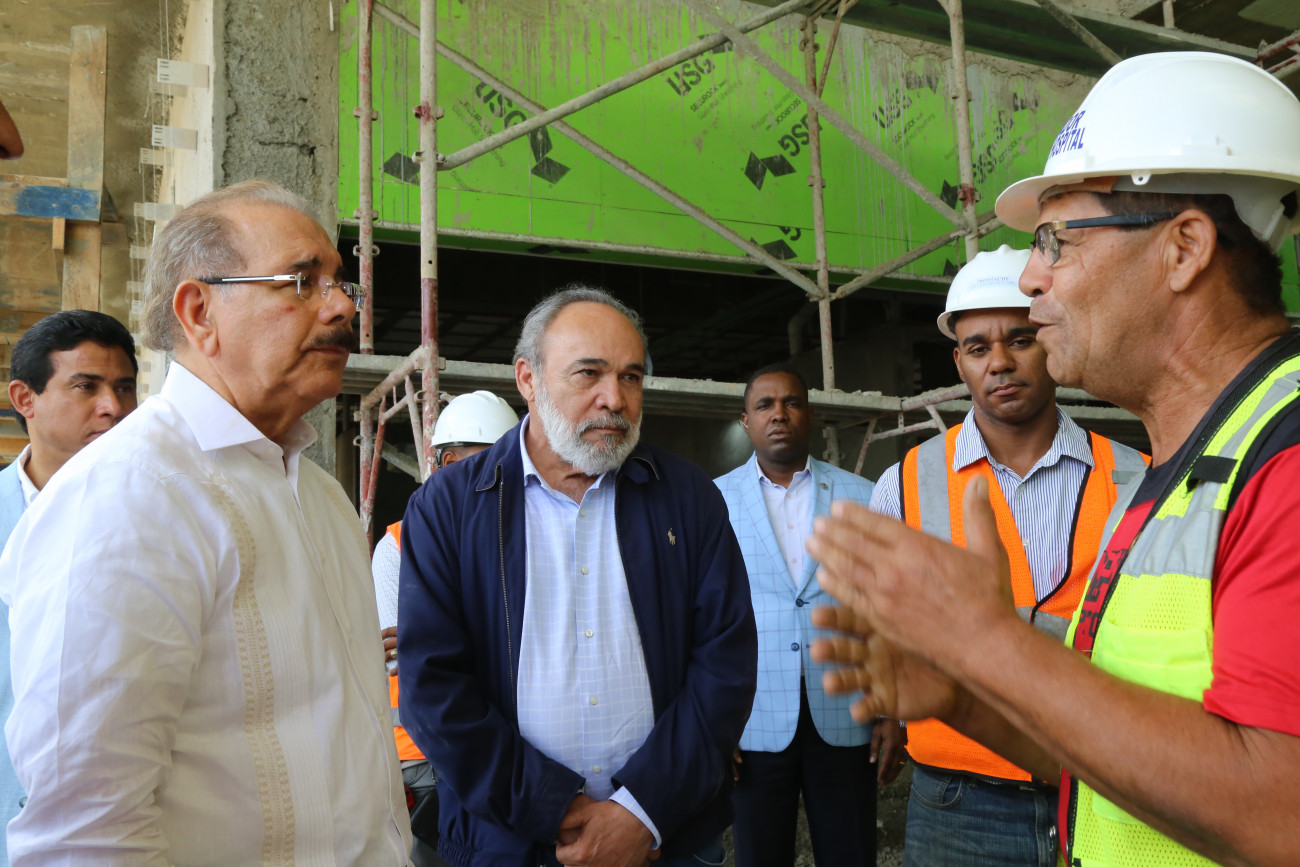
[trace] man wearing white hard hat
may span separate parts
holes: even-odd
[[[372,570],[389,673],[390,704],[392,708],[394,733],[405,785],[408,789],[414,840],[412,858],[416,867],[445,864],[436,853],[437,828],[435,776],[432,768],[400,723],[398,682],[396,667],[396,636],[400,563],[401,521],[388,525],[385,534],[376,545],[372,561]],[[432,444],[435,448],[434,472],[443,469],[488,447],[518,423],[518,417],[506,401],[489,391],[481,390],[454,397],[439,414],[434,429]]]
[[[1054,144],[1043,175],[1011,186],[998,200],[997,215],[1010,226],[1035,233],[1034,253],[1020,281],[1053,377],[1135,413],[1151,435],[1152,466],[1124,495],[1108,522],[1097,565],[1062,646],[1017,619],[999,589],[1008,572],[982,481],[965,492],[967,551],[943,545],[891,521],[845,508],[818,529],[809,550],[824,563],[823,582],[848,608],[820,614],[820,622],[857,635],[815,651],[853,664],[838,674],[836,687],[868,690],[854,713],[937,717],[1047,781],[1061,775],[1060,817],[1063,851],[1070,865],[1295,864],[1300,850],[1300,628],[1300,532],[1300,338],[1284,317],[1277,249],[1300,228],[1300,100],[1259,67],[1222,55],[1190,52],[1139,56],[1120,63],[1100,80]]]
[[[945,541],[964,539],[959,493],[972,478],[985,478],[994,504],[998,534],[1010,556],[1012,596],[1021,619],[1062,641],[1098,550],[1106,516],[1117,501],[1116,479],[1138,475],[1146,467],[1141,453],[1080,428],[1055,403],[1055,387],[1029,314],[1030,300],[1017,285],[1031,252],[1005,247],[976,255],[954,278],[937,328],[957,343],[953,355],[959,377],[969,387],[973,406],[962,423],[916,447],[880,477],[870,508]],[[934,719],[915,721],[908,726],[908,751],[915,763],[908,812],[904,864],[908,867],[975,865],[982,867],[1052,867],[1057,859],[1055,780],[1044,781]]]

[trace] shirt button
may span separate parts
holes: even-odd
[[[597,774],[601,773],[601,766],[597,765],[592,768],[593,773]]]
[[[794,525],[792,524],[787,524],[787,529],[791,529],[792,530],[794,529]]]
[[[593,696],[591,697],[590,698],[590,705],[594,706],[598,704],[598,697],[594,696]]]
[[[799,643],[795,642],[791,644],[791,650],[793,651],[797,651],[801,648],[800,647]]]
[[[580,509],[579,514],[580,517],[584,517],[587,515],[587,511],[584,509]]]
[[[589,629],[588,628],[585,632],[585,636],[589,638],[591,638],[594,634],[593,630]]]
[[[589,569],[584,566],[580,568],[581,574],[585,575],[589,573]]]

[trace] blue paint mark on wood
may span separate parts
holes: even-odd
[[[0,183],[0,215],[12,215],[43,218],[63,218],[73,220],[98,222],[100,216],[100,193],[84,189],[49,186],[40,186],[10,183]]]

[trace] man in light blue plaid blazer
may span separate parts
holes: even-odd
[[[829,697],[822,688],[823,667],[813,662],[808,651],[814,635],[810,614],[816,606],[835,604],[815,580],[816,562],[803,551],[815,515],[826,514],[835,498],[870,503],[873,483],[809,456],[813,417],[806,383],[798,372],[782,364],[757,370],[747,382],[742,423],[756,451],[745,464],[715,480],[725,499],[748,572],[759,641],[758,683],[754,703],[738,755],[734,837],[737,867],[792,864],[799,795],[803,794],[817,866],[874,864],[877,767],[872,764],[872,728],[856,724],[849,714],[850,697]],[[901,760],[901,736],[897,723],[888,720],[880,728],[883,779],[893,779]]]

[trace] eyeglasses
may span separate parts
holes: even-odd
[[[306,301],[311,293],[310,286],[319,286],[321,291],[320,297],[327,300],[334,289],[338,289],[353,302],[358,312],[361,308],[365,295],[363,288],[358,284],[345,281],[335,281],[328,278],[313,282],[309,275],[302,273],[277,275],[200,278],[202,282],[210,284],[278,283],[295,283],[297,297]]]
[[[1154,213],[1125,214],[1072,220],[1051,221],[1040,224],[1034,231],[1033,247],[1047,259],[1049,265],[1054,265],[1060,260],[1060,246],[1056,234],[1059,230],[1067,229],[1111,226],[1127,226],[1146,227],[1172,219],[1178,215],[1175,211]]]

